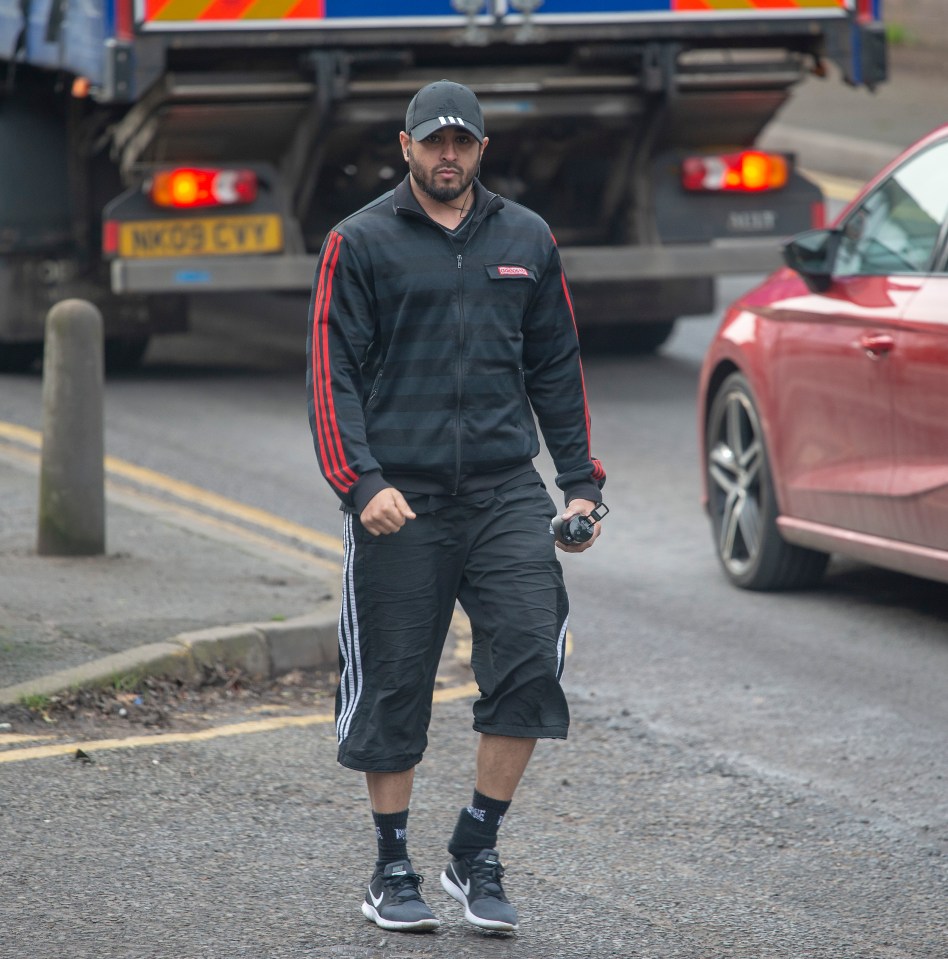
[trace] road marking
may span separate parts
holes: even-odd
[[[33,742],[58,738],[53,734],[24,734],[6,733],[0,733],[0,748],[25,742]]]
[[[135,488],[109,481],[106,486],[114,500],[134,503],[136,507],[146,506],[167,516],[170,514],[186,521],[190,525],[200,525],[243,541],[255,544],[286,557],[336,573],[341,572],[339,563],[290,546],[263,534],[253,532],[244,527],[182,505],[153,497]]]
[[[38,467],[40,458],[38,453],[24,450],[18,447],[6,444],[0,441],[0,455],[9,462],[14,461],[27,464],[34,467]]]
[[[197,524],[240,541],[249,542],[308,565],[314,565],[341,574],[341,564],[296,548],[213,515],[190,508],[189,504],[205,508],[299,540],[322,549],[341,560],[343,553],[342,541],[270,513],[229,499],[196,486],[107,455],[105,461],[108,477],[105,485],[111,497],[133,508],[143,508],[171,519],[183,520],[189,525]],[[39,463],[43,435],[35,430],[0,420],[0,455],[35,466]],[[135,486],[129,486],[115,480],[115,476],[132,480],[141,485],[172,494],[183,502],[177,503],[151,496]],[[456,609],[451,626],[462,635],[470,636],[470,624],[462,611]],[[454,658],[461,662],[470,662],[470,645],[462,643],[454,648]]]
[[[0,765],[74,754],[78,748],[91,757],[99,752],[208,741],[215,739],[271,732],[289,728],[303,728],[315,725],[326,725],[336,722],[332,713],[316,713],[296,716],[283,716],[226,725],[192,732],[166,733],[89,741],[77,741],[11,749],[0,752]],[[433,703],[444,703],[475,696],[478,692],[477,684],[472,682],[460,686],[434,691]]]
[[[162,514],[166,519],[182,521],[188,527],[200,526],[236,540],[254,544],[306,566],[314,566],[337,574],[341,571],[339,563],[291,546],[265,535],[181,504],[151,496],[140,489],[107,479],[106,488],[110,498],[131,508]],[[28,464],[35,467],[39,465],[39,454],[3,444],[0,439],[0,457]],[[0,433],[3,426],[0,422]]]
[[[107,455],[105,461],[107,472],[174,495],[180,499],[291,537],[320,548],[342,559],[343,545],[340,540],[257,508],[237,502],[191,484]],[[278,552],[290,558],[340,573],[339,565],[225,521],[189,508],[150,496],[140,490],[108,479],[106,488],[120,500],[124,497],[158,512],[163,511]],[[0,420],[0,438],[19,443],[37,451],[41,450],[42,434],[36,430]],[[458,661],[469,662],[471,653],[471,633],[469,619],[459,610],[455,610],[453,626],[459,638],[453,654]],[[24,451],[14,446],[0,447],[0,452],[36,466],[39,458],[37,453]],[[569,630],[566,637],[566,656],[572,655],[573,637]]]
[[[188,503],[201,506],[226,516],[259,526],[289,538],[293,538],[341,558],[343,554],[343,544],[340,538],[327,535],[259,508],[247,505],[189,483],[108,455],[104,459],[107,473],[171,495]],[[32,429],[0,421],[0,437],[15,441],[37,450],[42,447],[42,434]]]
[[[183,500],[208,508],[225,515],[258,525],[288,537],[294,538],[338,556],[343,557],[343,545],[341,539],[324,534],[298,523],[283,518],[264,510],[241,503],[186,482],[180,481],[146,468],[136,466],[110,456],[105,456],[105,469],[110,473],[174,495]]]
[[[41,440],[42,434],[32,429],[4,421],[0,421],[0,435],[38,449],[41,447]]]
[[[190,508],[187,504],[198,506],[298,540],[342,558],[344,546],[340,540],[257,508],[232,500],[191,484],[111,456],[106,456],[107,489],[114,498],[170,516],[174,516],[284,555],[292,559],[340,572],[339,564],[285,544],[220,518]],[[95,743],[34,747],[0,754],[0,762],[12,762],[11,755],[20,756],[24,759],[68,753],[81,745],[85,748],[130,748],[134,745],[149,745],[158,742],[184,742],[194,738],[214,738],[210,735],[188,734],[167,734],[171,739],[152,736],[102,742],[120,744],[106,747]],[[12,459],[38,465],[43,435],[36,430],[0,420],[0,440],[7,440],[8,444],[0,446],[0,453]],[[452,633],[456,638],[453,653],[456,662],[469,663],[471,654],[471,627],[467,616],[456,608],[452,621]],[[437,691],[432,702],[441,702],[477,693],[476,683],[471,683],[458,687]],[[175,503],[152,496],[136,487],[117,482],[115,476],[174,496],[184,503]],[[266,725],[260,728],[245,728],[256,724],[237,724],[219,735],[236,735],[245,732],[265,731]],[[299,717],[284,717],[288,725],[305,725],[329,720],[317,719],[299,723]],[[573,651],[573,636],[568,630],[566,638],[566,656]],[[263,724],[278,723],[282,720],[265,720]],[[8,443],[16,443],[29,448],[24,450]]]

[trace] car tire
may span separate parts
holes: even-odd
[[[756,403],[745,377],[739,373],[733,373],[724,380],[712,401],[706,427],[705,466],[709,511],[717,556],[728,579],[737,587],[758,591],[801,589],[815,585],[822,577],[829,558],[827,554],[789,544],[781,537],[776,522],[779,513],[763,431]]]

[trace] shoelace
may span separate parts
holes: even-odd
[[[478,885],[486,895],[507,901],[500,882],[505,874],[504,867],[497,861],[481,860],[479,861],[469,861],[469,874],[474,877]]]
[[[419,888],[425,880],[421,875],[414,873],[392,874],[384,879],[384,883],[389,889],[393,897],[402,902],[414,899],[421,899]]]

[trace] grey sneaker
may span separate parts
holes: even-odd
[[[384,929],[395,931],[424,931],[438,928],[440,923],[422,899],[419,890],[423,877],[414,872],[410,861],[404,860],[386,865],[384,871],[373,876],[361,908],[365,917]]]
[[[441,883],[445,891],[464,906],[466,920],[483,929],[509,932],[518,929],[518,915],[516,910],[508,901],[501,883],[504,869],[495,850],[483,850],[475,856],[453,859],[441,874]]]

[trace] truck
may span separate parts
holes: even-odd
[[[491,145],[480,175],[487,188],[533,209],[547,220],[559,246],[582,330],[600,330],[617,351],[653,352],[666,340],[678,318],[713,310],[716,278],[727,273],[754,273],[776,265],[779,239],[823,222],[822,193],[789,154],[766,153],[754,144],[806,74],[832,72],[848,84],[874,89],[887,75],[881,0],[74,0],[0,0],[0,369],[24,371],[41,360],[46,312],[59,300],[74,296],[94,302],[104,318],[106,370],[134,367],[153,335],[186,331],[197,298],[238,291],[309,291],[319,247],[333,224],[387,190],[406,173],[397,143],[407,104],[417,88],[443,77],[469,85],[480,98]]]

